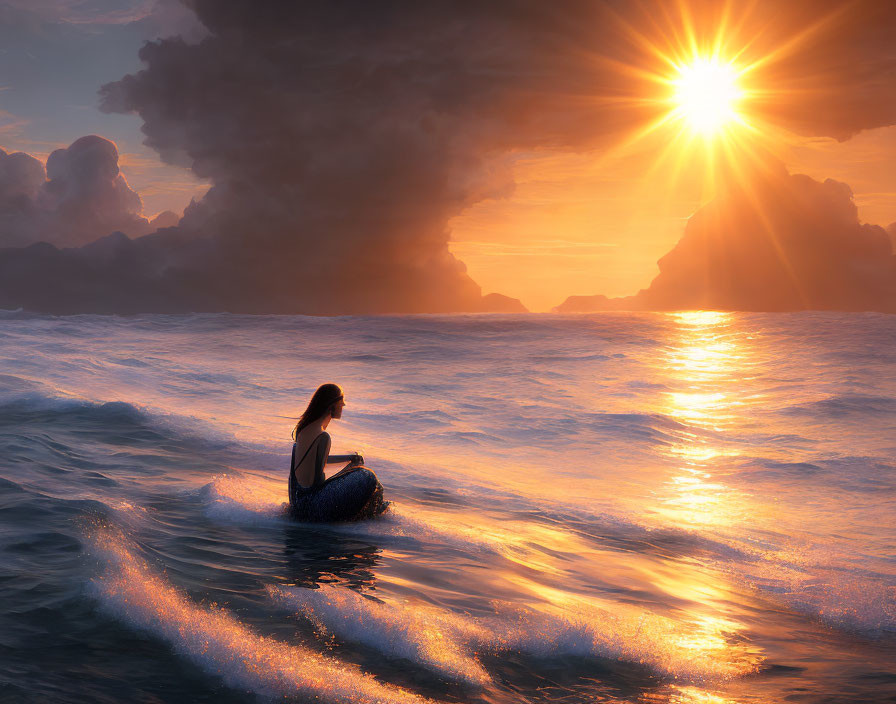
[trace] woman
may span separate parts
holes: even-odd
[[[315,392],[295,428],[289,487],[290,507],[295,517],[303,521],[347,521],[370,517],[384,511],[383,490],[374,473],[364,466],[362,455],[329,455],[331,441],[326,429],[330,421],[341,417],[345,401],[342,389],[337,384],[323,384]],[[328,463],[346,463],[350,463],[330,479],[324,479],[324,466]]]

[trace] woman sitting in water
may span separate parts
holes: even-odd
[[[331,419],[340,419],[345,402],[342,389],[337,384],[323,384],[315,392],[295,428],[289,485],[290,507],[295,517],[303,521],[349,521],[374,516],[384,510],[383,489],[373,472],[364,466],[362,455],[329,455],[331,441],[326,429]],[[324,466],[328,463],[346,463],[350,463],[329,479],[324,479]]]

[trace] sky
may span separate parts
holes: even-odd
[[[0,149],[27,153],[46,165],[48,189],[30,181],[37,215],[10,210],[6,247],[39,241],[82,247],[117,230],[145,239],[136,255],[115,242],[114,257],[150,260],[155,268],[127,275],[145,282],[122,297],[134,309],[212,309],[303,313],[298,297],[312,313],[476,311],[482,293],[502,293],[534,311],[547,311],[571,296],[627,297],[629,301],[658,277],[658,262],[681,241],[691,217],[723,191],[720,185],[766,168],[849,184],[856,208],[856,222],[887,227],[896,220],[896,51],[892,41],[896,15],[886,2],[680,2],[558,2],[552,11],[526,0],[474,4],[378,2],[297,3],[287,12],[276,3],[65,0],[2,0],[0,9]],[[736,119],[714,135],[697,134],[672,97],[683,68],[711,55],[717,65],[732,65],[740,82]],[[50,169],[49,155],[90,134],[114,142],[122,181],[101,180],[116,164],[105,143],[82,144]],[[4,271],[71,269],[71,261],[10,254]],[[125,263],[97,272],[95,250],[86,253],[77,291],[87,279],[117,279]],[[180,224],[158,236],[151,233],[178,220],[153,220],[165,210],[180,216],[195,201]],[[328,282],[334,270],[356,285],[338,293]],[[671,293],[654,307],[676,307],[680,301]],[[804,187],[777,174],[779,188]],[[891,265],[871,244],[865,255]],[[848,307],[871,298],[843,294]],[[107,298],[117,290],[113,281],[96,296]],[[742,214],[743,198],[723,201]],[[308,285],[268,284],[292,277]],[[83,309],[98,308],[95,299],[84,298]]]
[[[141,121],[136,115],[115,115],[99,111],[98,87],[140,69],[139,49],[144,42],[171,33],[198,33],[192,13],[175,3],[119,2],[22,2],[3,0],[0,4],[0,146],[8,152],[22,151],[44,159],[55,149],[67,146],[83,135],[97,134],[107,137],[119,146],[121,168],[131,186],[141,195],[145,215],[152,216],[169,209],[182,212],[192,197],[200,197],[208,188],[187,169],[163,164],[157,153],[142,144]]]

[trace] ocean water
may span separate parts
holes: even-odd
[[[623,702],[684,704],[894,702],[896,696],[896,316],[869,314],[736,314],[718,313],[327,318],[217,315],[53,318],[9,311],[0,321],[0,702],[489,702]],[[328,380],[345,386],[345,417],[330,424],[335,452],[361,451],[386,488],[393,510],[379,519],[356,524],[302,525],[283,515],[291,427],[315,387]]]

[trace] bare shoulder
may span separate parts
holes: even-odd
[[[298,435],[296,439],[297,444],[301,447],[307,448],[320,439],[321,443],[329,444],[331,441],[329,434],[325,431],[320,432],[312,427],[305,427]]]

